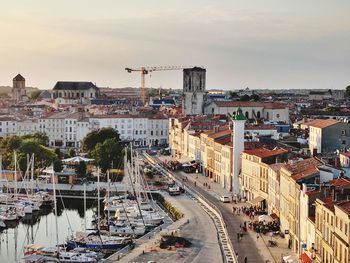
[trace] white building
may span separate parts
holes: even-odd
[[[274,121],[279,121],[289,123],[289,109],[286,104],[270,102],[256,102],[230,101],[213,101],[204,107],[204,114],[211,114],[236,115],[237,108],[241,108],[244,116],[248,119],[264,119]]]
[[[8,116],[3,116],[5,117],[0,117],[0,137],[4,137],[17,134],[17,121],[15,118]]]
[[[39,120],[37,119],[22,119],[24,120],[19,120],[17,123],[17,133],[15,133],[19,136],[28,135],[26,134],[31,134],[35,133],[40,132],[39,125]]]

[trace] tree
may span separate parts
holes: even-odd
[[[92,156],[95,160],[97,165],[101,168],[103,173],[105,173],[108,169],[112,168],[112,164],[113,162],[113,167],[116,167],[122,162],[124,154],[123,148],[121,144],[115,138],[111,138],[106,140],[102,143],[98,143],[95,147],[93,151],[91,153]]]
[[[346,97],[350,97],[350,85],[346,87],[345,94]]]
[[[240,101],[249,101],[250,100],[250,96],[246,94],[240,97]]]
[[[61,160],[58,159],[54,161],[53,164],[53,168],[55,172],[61,172],[63,168],[63,165]]]
[[[80,161],[78,165],[75,167],[75,171],[79,178],[80,177],[86,177],[87,166],[85,162],[81,161]]]
[[[256,94],[252,94],[250,97],[250,100],[255,101],[259,101],[260,100],[260,96]]]
[[[76,152],[75,152],[74,148],[70,148],[68,152],[69,157],[75,157],[76,156]]]
[[[32,100],[36,100],[40,95],[42,91],[40,90],[36,90],[32,92],[31,91],[30,98]]]
[[[56,148],[55,151],[54,151],[58,158],[61,159],[63,155],[62,154],[62,153],[59,148]]]
[[[1,140],[0,145],[0,149],[3,159],[3,166],[6,168],[14,168],[14,151],[16,151],[18,163],[20,164],[20,170],[25,171],[27,166],[27,155],[31,156],[34,152],[35,158],[35,167],[38,167],[40,165],[49,166],[58,158],[54,151],[51,150],[45,146],[48,142],[48,139],[46,135],[39,133],[27,135],[21,137],[19,136],[9,136]]]
[[[87,134],[83,140],[82,145],[84,151],[87,152],[91,152],[95,147],[98,143],[103,143],[105,140],[110,139],[115,139],[119,142],[120,141],[119,134],[115,129],[111,128],[100,128],[102,129],[94,130]]]
[[[49,139],[47,135],[43,133],[39,132],[37,132],[37,133],[25,135],[21,137],[22,140],[29,139],[35,140],[37,143],[42,145],[47,146],[49,145]]]
[[[234,98],[238,97],[238,94],[237,93],[233,91],[229,91],[229,95],[231,99]]]

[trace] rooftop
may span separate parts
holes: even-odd
[[[91,88],[95,89],[99,89],[91,82],[85,82],[67,81],[58,81],[55,85],[53,89],[54,90],[87,90]]]
[[[271,150],[264,148],[260,148],[258,149],[246,150],[242,151],[247,154],[256,156],[262,158],[270,157],[280,155],[288,152],[287,150],[283,149],[277,149]]]
[[[317,120],[311,123],[309,126],[319,128],[324,128],[328,127],[337,123],[339,123],[339,121],[332,119],[325,119],[323,120]]]
[[[347,201],[343,201],[336,204],[336,206],[343,210],[345,212],[350,215],[350,200],[345,200]]]
[[[13,80],[14,81],[23,81],[26,79],[20,74],[16,74],[18,75],[14,77]]]
[[[310,176],[318,173],[318,166],[322,165],[322,162],[314,158],[308,158],[310,159],[305,159],[292,164],[288,164],[284,167],[291,173],[291,177],[296,181],[298,181],[306,178]]]
[[[350,186],[350,180],[340,177],[342,178],[339,178],[329,181],[329,183],[331,186],[340,187]]]
[[[215,104],[219,107],[260,107],[268,109],[283,109],[287,107],[287,105],[282,103],[270,102],[262,102],[242,101],[214,101]]]

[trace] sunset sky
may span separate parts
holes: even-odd
[[[1,13],[0,20],[0,85],[12,85],[12,78],[19,72],[27,79],[27,85],[50,90],[58,80],[92,81],[101,87],[111,87],[140,86],[139,75],[126,73],[124,67],[188,65],[206,66],[207,70],[207,89],[215,88],[228,90],[249,87],[253,89],[268,88],[274,89],[307,88],[341,89],[350,84],[350,0],[230,0],[226,1],[192,0],[182,1],[150,0],[144,1],[94,0],[21,0],[0,0]],[[170,88],[182,88],[182,71],[169,71],[167,72],[155,72],[145,80],[147,86]]]

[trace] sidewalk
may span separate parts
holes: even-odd
[[[255,244],[254,244],[259,251],[259,253],[263,258],[265,262],[274,262],[278,263],[281,262],[281,257],[289,254],[293,254],[289,248],[286,240],[280,237],[272,237],[265,235],[260,234],[258,239],[257,237],[257,233],[253,231],[247,231],[248,234]],[[232,196],[232,193],[222,188],[219,184],[212,181],[207,177],[206,177],[201,174],[189,174],[182,172],[175,172],[179,175],[187,182],[196,183],[196,187],[198,187],[204,190],[219,200],[222,195],[228,196]],[[230,203],[228,204],[220,204],[232,213],[232,207],[241,207],[249,205],[245,203],[240,203],[234,204]],[[244,214],[236,214],[232,216],[237,218],[239,222],[243,225],[244,221],[252,221]],[[278,246],[276,247],[267,247],[268,240],[272,240],[277,242]],[[208,186],[204,186],[205,183]]]

